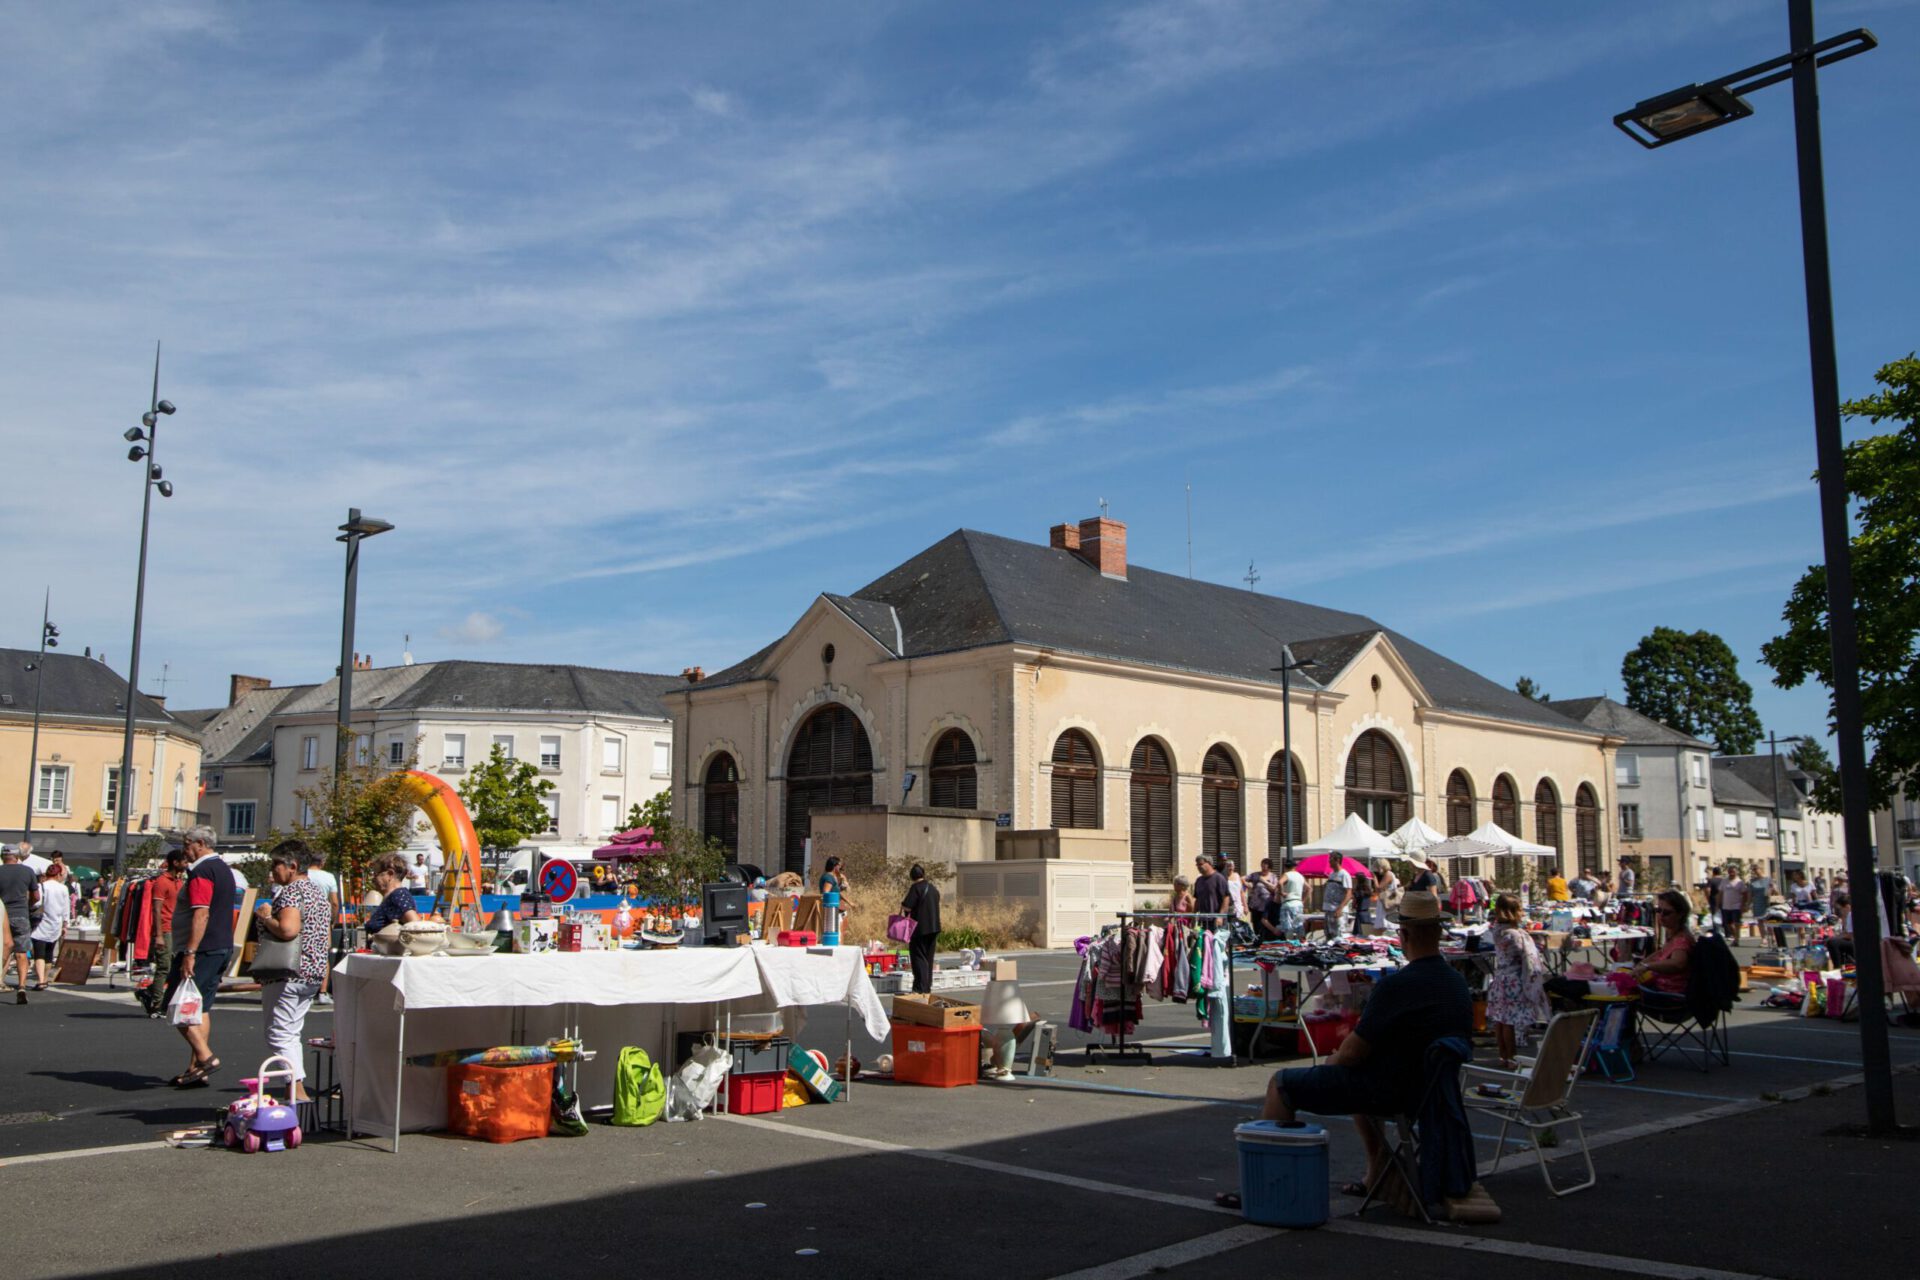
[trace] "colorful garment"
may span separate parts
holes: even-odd
[[[1533,941],[1523,929],[1503,924],[1494,928],[1495,967],[1488,989],[1488,1021],[1524,1029],[1549,1018],[1551,1013],[1544,988],[1545,965]]]

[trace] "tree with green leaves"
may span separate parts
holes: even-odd
[[[1516,680],[1514,687],[1516,692],[1534,701],[1545,704],[1551,701],[1551,696],[1542,690],[1531,677],[1523,675]]]
[[[673,828],[671,790],[666,787],[644,803],[638,803],[630,807],[626,824],[627,829],[651,827],[657,839],[664,840]]]
[[[1877,370],[1880,393],[1841,404],[1846,417],[1898,424],[1898,430],[1861,438],[1844,446],[1845,480],[1858,532],[1850,539],[1862,721],[1869,752],[1865,800],[1868,808],[1882,808],[1920,766],[1920,556],[1920,360],[1912,353]],[[1833,674],[1825,567],[1815,564],[1795,584],[1782,614],[1788,630],[1761,648],[1780,688],[1796,688],[1811,678],[1832,690]],[[1839,780],[1831,771],[1816,786],[1816,803],[1829,812],[1840,811]]]
[[[1814,779],[1817,787],[1823,780],[1831,778],[1835,772],[1835,766],[1823,743],[1809,736],[1796,745],[1788,754],[1790,764]]]
[[[519,846],[532,834],[546,830],[548,815],[542,797],[555,789],[552,781],[541,777],[539,768],[531,762],[509,758],[500,744],[495,743],[486,760],[479,764],[461,781],[458,790],[468,810],[477,837],[483,849],[495,852]]]
[[[640,898],[657,908],[678,910],[700,904],[702,885],[720,880],[729,859],[725,845],[689,828],[672,828],[660,838],[662,850],[633,860],[625,864],[629,869],[623,876],[637,885]]]
[[[1713,743],[1721,754],[1740,755],[1753,753],[1762,733],[1761,721],[1752,706],[1752,687],[1739,675],[1737,658],[1722,637],[1708,631],[1685,632],[1664,626],[1657,627],[1623,658],[1622,673],[1627,705],[1635,711],[1679,731]]]
[[[332,769],[325,772],[314,785],[295,790],[294,795],[311,820],[284,829],[272,828],[260,836],[259,847],[268,851],[283,838],[298,837],[326,856],[328,868],[343,876],[343,893],[356,899],[364,884],[364,867],[376,857],[406,847],[418,817],[415,801],[398,783],[398,773],[414,768],[418,759],[410,748],[406,762],[396,766],[370,758],[348,767],[336,788]],[[358,756],[349,740],[348,758]]]

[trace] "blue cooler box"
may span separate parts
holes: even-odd
[[[1243,1218],[1259,1225],[1293,1228],[1315,1227],[1326,1223],[1330,1215],[1330,1169],[1327,1131],[1320,1126],[1302,1123],[1283,1125],[1276,1121],[1261,1120],[1241,1124],[1234,1130],[1238,1149]]]

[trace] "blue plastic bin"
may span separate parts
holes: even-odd
[[[1328,1136],[1324,1127],[1303,1123],[1284,1125],[1274,1121],[1260,1120],[1241,1124],[1234,1129],[1239,1157],[1243,1217],[1250,1222],[1273,1227],[1304,1228],[1324,1225],[1330,1217],[1330,1174]]]

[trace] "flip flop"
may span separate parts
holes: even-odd
[[[1240,1195],[1232,1192],[1219,1192],[1214,1197],[1216,1204],[1224,1208],[1239,1210],[1243,1207]]]
[[[1340,1194],[1353,1197],[1364,1198],[1367,1194],[1367,1184],[1360,1182],[1348,1182],[1341,1185],[1338,1189]]]

